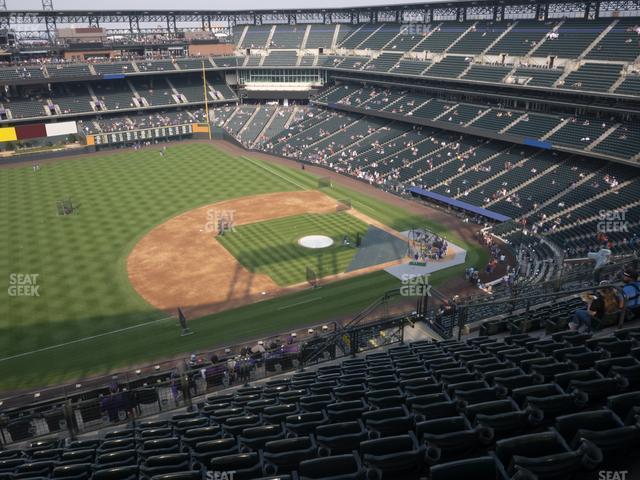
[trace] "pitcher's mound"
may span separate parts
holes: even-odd
[[[299,245],[307,248],[316,249],[320,249],[330,247],[334,243],[333,239],[327,236],[321,235],[310,235],[301,238],[297,241]]]

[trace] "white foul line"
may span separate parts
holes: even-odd
[[[323,298],[321,297],[317,297],[309,299],[303,301],[283,306],[277,308],[277,310],[283,310],[292,307],[312,302]]]
[[[272,174],[304,190],[308,190],[308,188],[300,184],[295,181],[280,174],[279,173],[268,168],[262,164],[255,161],[247,157],[243,156],[240,158],[244,158],[246,160]]]
[[[78,339],[63,343],[41,348],[27,352],[21,353],[6,357],[0,358],[0,362],[2,362],[30,355],[63,347],[82,342],[93,340],[97,338],[123,332],[169,319],[175,319],[175,317],[166,317],[154,320],[111,331],[98,334]]]

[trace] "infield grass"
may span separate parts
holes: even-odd
[[[368,228],[366,224],[346,212],[328,214],[303,214],[236,227],[234,232],[227,233],[217,239],[248,270],[269,275],[278,285],[283,286],[305,282],[307,278],[307,268],[311,269],[318,278],[344,272],[350,263],[357,250],[352,246],[343,245],[343,241],[345,234],[354,242],[357,234],[364,237]],[[310,235],[326,235],[335,242],[330,247],[321,249],[306,248],[298,244],[298,239]]]
[[[218,201],[255,194],[317,187],[317,178],[305,172],[252,159],[234,157],[203,143],[170,146],[164,158],[154,149],[128,151],[45,164],[37,174],[28,166],[0,170],[0,187],[4,198],[0,208],[0,241],[3,247],[0,257],[0,303],[0,391],[12,391],[110,372],[132,365],[232,343],[356,313],[385,292],[399,285],[395,278],[382,271],[326,285],[320,290],[308,290],[190,321],[195,335],[180,337],[177,322],[152,308],[132,289],[126,275],[126,257],[137,241],[155,226],[180,213]],[[400,208],[340,187],[323,190],[336,198],[350,198],[354,208],[399,231],[428,222]],[[38,296],[9,296],[11,274],[37,274]],[[468,250],[468,264],[482,266],[487,258],[481,249],[450,236],[451,240]],[[69,198],[79,207],[78,213],[67,217],[56,216],[56,201]],[[464,265],[433,274],[429,280],[436,285],[462,272]]]

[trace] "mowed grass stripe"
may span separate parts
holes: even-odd
[[[45,165],[40,173],[34,174],[29,167],[0,170],[0,184],[5,185],[8,202],[0,208],[0,241],[9,246],[0,256],[0,278],[4,297],[0,303],[0,350],[8,355],[109,331],[154,318],[159,314],[139,297],[129,284],[126,274],[126,256],[138,239],[153,227],[171,217],[199,206],[234,197],[297,189],[289,181],[274,176],[250,163],[204,145],[169,146],[166,157],[160,157],[156,150],[126,151],[88,159],[74,159]],[[40,297],[10,297],[6,294],[11,273],[39,273]],[[64,218],[57,217],[56,202],[70,197],[79,207],[79,214]],[[59,328],[64,322],[71,322],[74,328]]]
[[[231,252],[243,266],[251,271],[268,274],[278,285],[288,285],[303,282],[307,279],[306,274],[307,267],[314,269],[318,276],[325,276],[343,272],[347,267],[356,251],[353,247],[344,246],[342,242],[345,234],[349,236],[353,242],[358,233],[364,237],[368,225],[345,212],[328,214],[306,214],[288,217],[236,227],[235,232],[229,233],[219,238],[221,244]],[[314,250],[300,246],[297,242],[300,238],[309,235],[325,235],[334,239],[334,245],[326,249]]]

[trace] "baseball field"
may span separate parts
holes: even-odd
[[[0,209],[0,240],[5,247],[0,255],[0,274],[4,286],[0,303],[0,391],[11,391],[67,381],[194,351],[203,350],[356,313],[388,289],[398,287],[398,280],[381,270],[327,283],[320,291],[306,288],[245,302],[239,296],[229,308],[202,310],[211,314],[188,316],[194,335],[180,337],[175,318],[168,317],[173,305],[157,305],[137,286],[131,259],[141,245],[176,219],[208,206],[279,194],[286,200],[289,192],[315,192],[319,178],[302,171],[248,157],[238,157],[203,143],[170,146],[162,157],[156,149],[118,152],[44,164],[36,173],[29,165],[0,169],[0,184],[6,193]],[[233,256],[251,278],[269,277],[275,288],[305,282],[304,268],[310,264],[324,276],[343,272],[355,249],[340,244],[341,237],[364,232],[368,224],[359,217],[334,211],[302,212],[281,217],[263,218],[236,227],[235,232],[219,239],[227,254]],[[323,188],[321,194],[334,200],[349,198],[355,212],[398,232],[425,223],[468,251],[467,264],[484,264],[487,255],[478,247],[401,208],[344,187]],[[300,235],[322,233],[333,238],[337,243],[322,254],[304,250],[293,244]],[[192,273],[155,286],[168,294],[188,288],[196,275]],[[463,265],[433,274],[430,282],[436,285],[461,272]],[[191,246],[189,237],[182,237],[172,250],[175,255],[189,257]],[[164,258],[154,249],[146,249],[138,260],[163,264]],[[73,212],[61,212],[61,206],[73,205]]]

